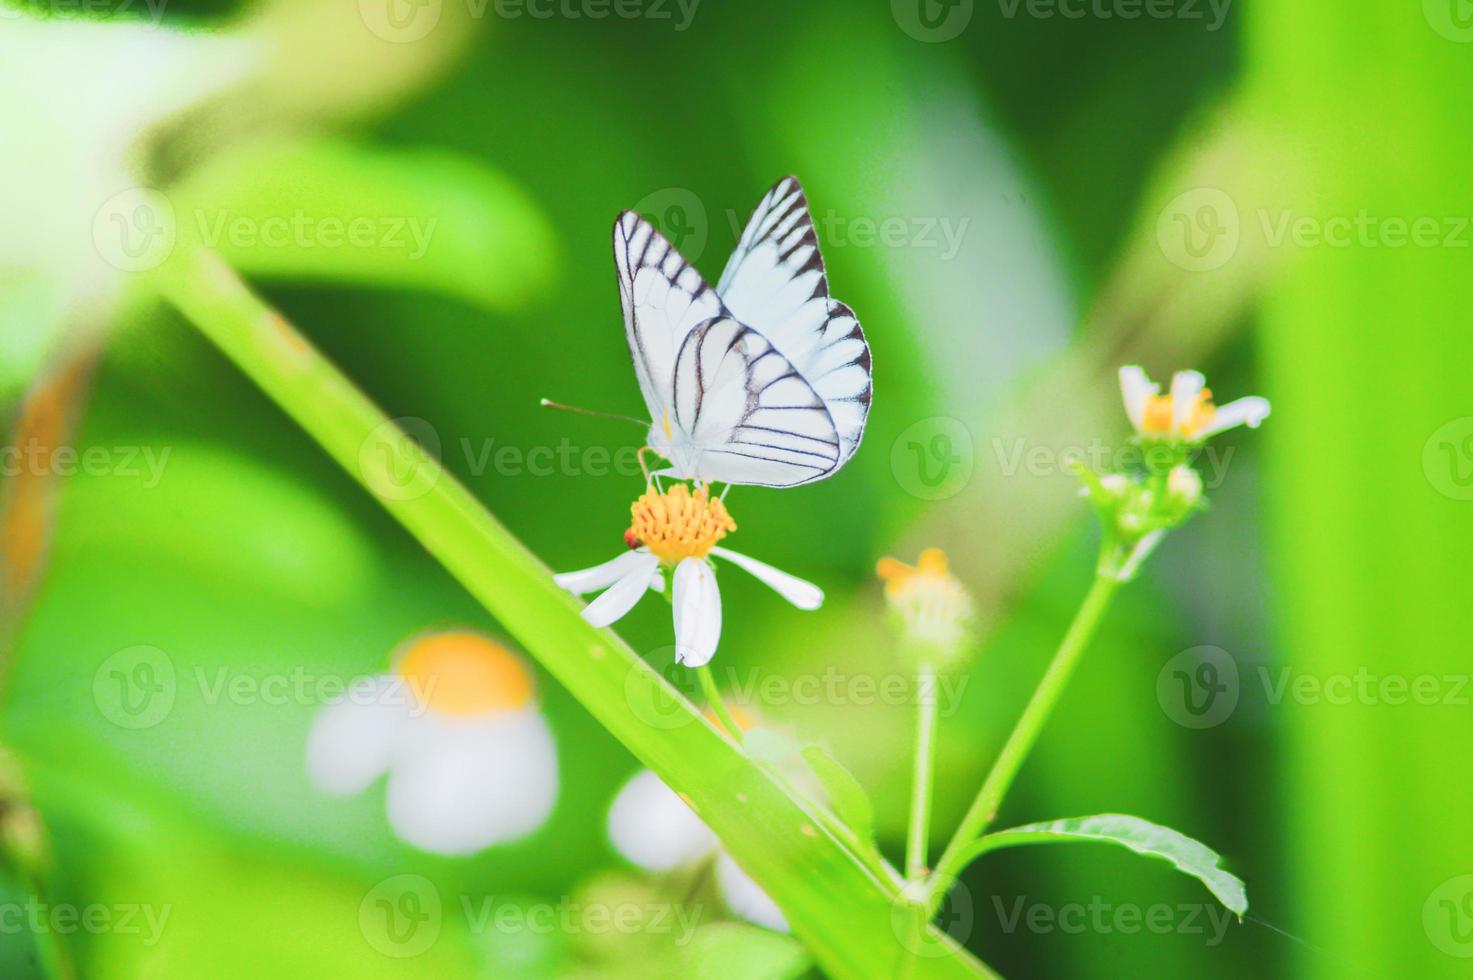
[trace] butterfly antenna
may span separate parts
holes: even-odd
[[[642,427],[649,427],[647,422],[633,417],[612,413],[603,412],[564,404],[541,398],[539,404],[543,407],[569,411],[590,416],[626,421]]]

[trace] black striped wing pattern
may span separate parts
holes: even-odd
[[[839,436],[842,465],[859,446],[871,402],[872,389],[870,352],[861,326],[850,307],[831,297],[814,227],[804,191],[795,176],[779,180],[760,201],[725,269],[716,290],[731,314],[766,337],[794,366],[828,408]]]
[[[752,218],[716,290],[641,216],[625,211],[614,225],[614,249],[627,335],[637,376],[653,421],[651,442],[672,458],[677,477],[748,485],[791,486],[831,476],[857,449],[870,403],[870,355],[857,320],[847,307],[830,298],[806,201],[795,179],[787,177],[768,192]]]

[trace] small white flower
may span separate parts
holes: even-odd
[[[609,813],[608,832],[613,847],[624,858],[647,871],[664,872],[714,858],[717,885],[724,901],[734,914],[773,931],[789,932],[788,924],[777,906],[720,846],[718,840],[692,809],[653,772],[645,769],[632,777],[616,796]]]
[[[356,795],[387,771],[387,821],[398,837],[417,848],[448,855],[468,854],[533,833],[552,813],[558,790],[558,767],[552,735],[534,701],[531,675],[518,657],[478,633],[459,631],[429,634],[410,641],[398,656],[394,673],[375,678],[370,689],[356,689],[317,714],[307,740],[306,767],[310,779],[321,791],[338,796]]]
[[[1169,395],[1160,395],[1160,385],[1152,382],[1139,366],[1129,366],[1120,368],[1119,377],[1125,409],[1133,427],[1142,436],[1199,442],[1225,430],[1243,424],[1255,429],[1271,412],[1268,399],[1256,396],[1241,398],[1220,407],[1213,404],[1211,392],[1206,387],[1203,375],[1195,371],[1182,371],[1173,375]]]
[[[603,590],[583,611],[583,617],[595,627],[606,627],[624,616],[648,590],[664,591],[663,567],[673,569],[673,611],[678,661],[689,667],[705,666],[715,653],[721,633],[722,609],[716,576],[708,557],[722,558],[758,578],[800,609],[813,610],[821,605],[824,593],[816,586],[749,557],[716,546],[716,542],[737,528],[722,502],[702,486],[693,493],[685,484],[677,484],[664,493],[650,487],[631,507],[632,523],[624,538],[633,550],[595,567],[554,576],[558,585],[577,595]]]

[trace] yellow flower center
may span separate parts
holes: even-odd
[[[1163,435],[1177,434],[1186,438],[1192,438],[1211,422],[1216,412],[1210,389],[1203,388],[1198,394],[1194,403],[1186,413],[1179,430],[1175,431],[1173,399],[1168,395],[1152,395],[1148,398],[1143,416],[1142,429],[1146,434]]]
[[[720,499],[712,498],[707,487],[700,487],[693,494],[685,484],[678,484],[662,494],[651,488],[631,505],[632,522],[625,539],[633,545],[644,545],[665,564],[672,565],[687,557],[703,558],[728,533],[736,530],[736,525]]]
[[[518,657],[490,639],[469,631],[453,631],[426,635],[411,641],[396,669],[408,682],[420,702],[439,712],[460,717],[524,708],[531,702],[533,691],[532,677]]]

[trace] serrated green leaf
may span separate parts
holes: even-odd
[[[1120,814],[1101,814],[1025,825],[983,836],[965,854],[965,864],[990,851],[1012,846],[1057,843],[1096,842],[1117,844],[1143,855],[1168,861],[1180,871],[1200,880],[1223,905],[1240,917],[1246,912],[1248,905],[1243,881],[1220,867],[1221,856],[1203,844],[1172,829],[1132,816]]]

